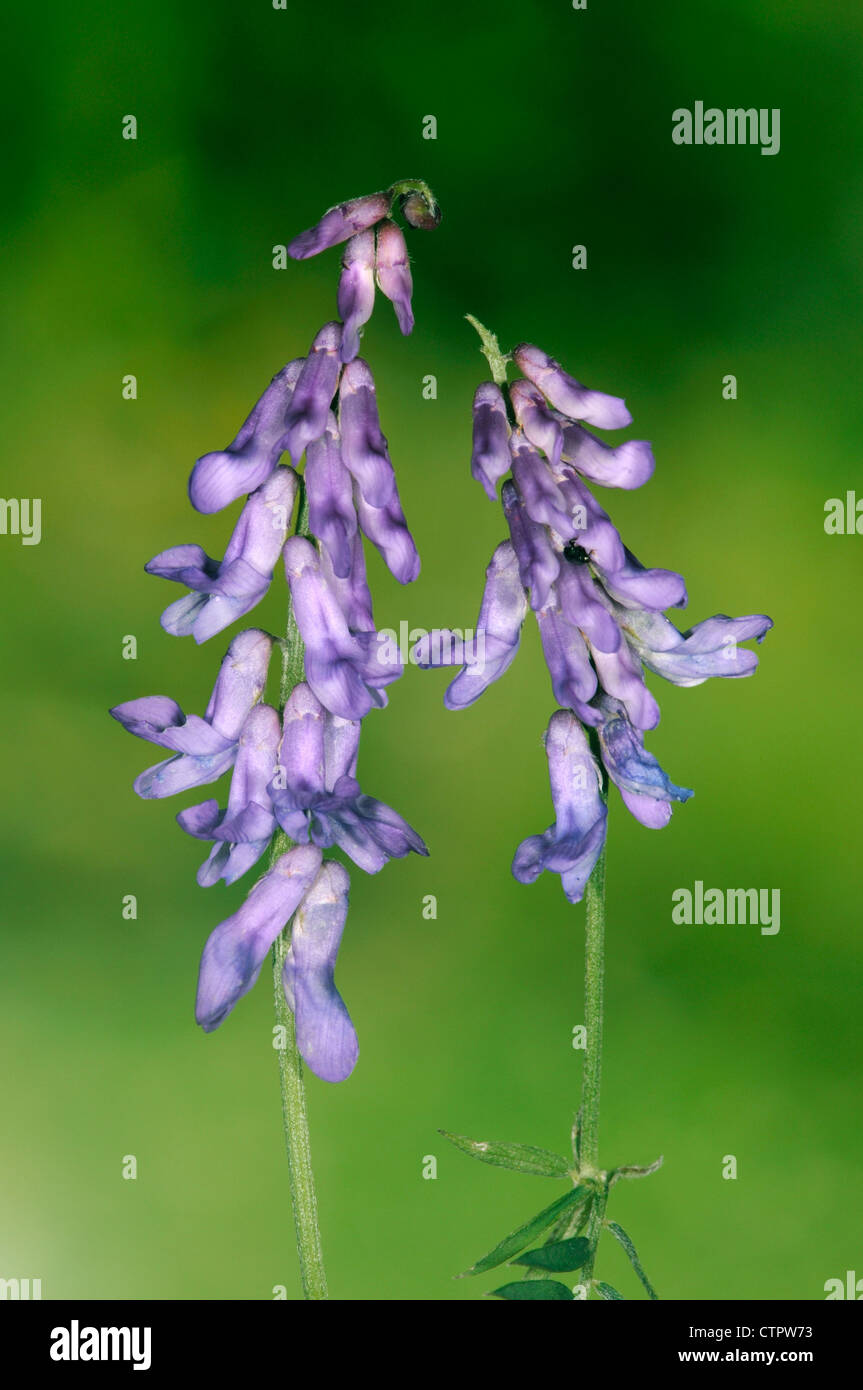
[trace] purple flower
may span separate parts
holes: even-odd
[[[563,370],[558,362],[540,349],[528,344],[522,344],[513,351],[513,359],[524,375],[536,385],[552,406],[569,419],[586,422],[602,429],[616,429],[628,426],[632,418],[623,400],[585,387]]]
[[[240,999],[254,986],[268,952],[294,913],[319,872],[322,860],[321,851],[311,844],[294,847],[279,857],[273,866],[253,887],[239,910],[222,922],[211,934],[204,948],[200,965],[196,1006],[196,1020],[207,1033],[218,1028]]]
[[[581,901],[587,881],[602,850],[606,833],[607,811],[601,792],[601,774],[590,752],[586,737],[579,722],[569,710],[558,710],[551,716],[545,741],[555,818],[554,823],[542,834],[527,838],[519,846],[512,864],[512,873],[521,883],[533,883],[543,870],[560,873],[565,896],[573,903]]]
[[[378,192],[345,202],[330,209],[314,227],[298,235],[288,246],[288,253],[293,259],[300,260],[311,257],[364,231],[388,215],[392,204],[392,195],[388,192]]]
[[[540,390],[526,380],[516,380],[509,389],[509,395],[518,422],[528,441],[546,454],[553,469],[557,469],[561,459],[564,440],[560,417],[550,410]]]
[[[737,647],[738,642],[755,639],[760,643],[773,624],[764,614],[736,618],[719,615],[704,620],[683,634],[659,613],[619,609],[620,619],[633,650],[646,667],[678,686],[696,686],[711,677],[739,678],[751,675],[759,663],[755,652]]]
[[[265,687],[273,639],[258,629],[248,629],[233,639],[224,658],[204,717],[185,715],[177,703],[168,697],[152,696],[129,701],[112,708],[110,712],[130,733],[172,751],[174,756],[140,774],[133,788],[141,798],[160,798],[217,780],[235,761],[240,733],[250,711],[260,698]]]
[[[330,1082],[344,1081],[354,1069],[358,1056],[358,1040],[347,1009],[335,985],[334,972],[348,907],[349,879],[347,871],[337,863],[326,860],[297,910],[292,923],[291,942],[283,969],[283,985],[287,1001],[295,1016],[297,1044],[304,1061],[320,1079]]]
[[[354,539],[357,534],[357,519],[353,499],[352,479],[342,459],[339,434],[335,416],[330,412],[324,434],[308,446],[304,478],[308,496],[310,529],[326,552],[335,575],[342,580],[351,573],[354,561]]]
[[[375,267],[377,283],[382,293],[393,303],[402,335],[410,335],[414,325],[411,298],[413,289],[407,249],[403,234],[395,222],[388,219],[381,222],[377,229],[377,241]]]
[[[564,540],[572,538],[576,533],[573,519],[567,508],[566,500],[551,473],[546,462],[519,429],[513,435],[511,441],[511,457],[513,478],[525,511],[532,521],[553,530]]]
[[[269,790],[276,817],[286,834],[299,843],[313,842],[323,848],[339,847],[361,868],[370,874],[378,872],[389,859],[403,857],[411,851],[424,855],[428,852],[422,840],[401,816],[385,804],[362,793],[355,774],[360,732],[360,722],[342,719],[326,711],[307,684],[302,683],[295,687],[286,705],[280,764]]]
[[[181,828],[194,837],[213,842],[213,849],[197,874],[199,886],[211,886],[221,878],[230,885],[261,859],[277,826],[267,790],[277,765],[281,731],[278,713],[271,706],[261,703],[253,708],[242,727],[226,811],[221,811],[215,798],[182,811],[176,816]]]
[[[398,493],[394,491],[388,502],[382,508],[369,505],[359,492],[355,499],[359,524],[363,533],[374,545],[381,555],[389,570],[400,583],[405,584],[415,581],[420,571],[420,558],[412,536],[408,528]]]
[[[544,526],[530,518],[523,506],[513,483],[507,481],[502,488],[501,498],[509,526],[513,548],[517,557],[523,586],[530,592],[530,606],[536,610],[548,603],[551,590],[560,570],[560,560],[552,545],[548,532]]]
[[[643,733],[633,726],[620,702],[604,695],[600,702],[603,718],[599,731],[603,763],[609,775],[618,787],[629,810],[646,828],[663,828],[670,818],[672,801],[686,801],[693,795],[692,791],[673,784],[654,756],[644,748]]]
[[[355,480],[363,501],[372,508],[384,508],[396,493],[395,474],[389,457],[387,441],[381,430],[377,407],[374,381],[370,368],[362,359],[357,358],[344,367],[339,392],[339,428],[341,436],[341,456],[345,466]]]
[[[562,461],[570,464],[581,474],[590,481],[603,486],[625,489],[637,489],[648,481],[654,472],[655,464],[651,446],[647,441],[628,441],[616,447],[612,447],[597,439],[581,426],[558,415],[563,431]]]
[[[221,510],[242,495],[254,491],[270,476],[284,448],[282,442],[287,412],[305,359],[296,359],[287,364],[273,379],[247,419],[233,443],[224,450],[203,455],[196,463],[189,481],[189,497],[195,509],[203,513],[213,513]]]
[[[486,570],[486,581],[477,623],[476,636],[462,668],[451,683],[445,695],[445,706],[451,710],[465,708],[470,705],[507,670],[517,653],[527,605],[516,556],[511,543],[506,540],[497,547]],[[446,659],[442,638],[455,637],[449,633],[438,633],[434,648],[429,637],[424,638],[414,647],[412,659],[423,668],[455,663],[450,655],[465,649],[455,640],[446,643]]]
[[[187,586],[192,592],[169,606],[162,615],[162,628],[177,636],[193,635],[199,643],[207,640],[255,607],[267,591],[287,533],[295,502],[298,477],[291,468],[277,467],[270,476],[247,500],[221,563],[213,560],[197,545],[176,546],[160,553],[145,565],[146,572]]]
[[[337,387],[341,369],[340,352],[342,337],[342,326],[336,322],[329,322],[319,331],[302,366],[285,419],[285,428],[280,444],[282,449],[288,452],[294,464],[298,463],[308,445],[325,433],[332,400]]]
[[[350,238],[345,248],[342,259],[342,272],[339,282],[337,296],[338,313],[344,324],[340,353],[341,361],[347,363],[357,356],[359,349],[359,330],[370,318],[373,311],[375,298],[375,234],[373,229],[368,229]]]
[[[473,404],[473,444],[471,460],[472,477],[482,485],[491,501],[497,501],[496,487],[499,480],[507,474],[511,466],[509,447],[509,429],[504,398],[500,389],[494,382],[483,382],[476,389]]]
[[[361,719],[373,707],[386,705],[385,687],[402,674],[400,663],[388,663],[376,633],[351,631],[338,594],[328,582],[315,548],[305,538],[294,536],[286,544],[284,550],[285,567],[298,627],[305,645],[305,672],[308,683],[325,708],[346,719]]]

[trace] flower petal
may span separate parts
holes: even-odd
[[[293,919],[290,948],[283,971],[283,982],[287,1000],[295,1015],[298,1048],[307,1066],[322,1080],[336,1082],[347,1079],[356,1064],[359,1049],[355,1031],[346,1007],[335,985],[334,976],[337,957],[348,909],[349,878],[345,869],[335,862],[326,861]]]
[[[276,938],[293,915],[320,869],[322,857],[318,847],[299,845],[287,851],[251,890],[243,905],[212,932],[205,946],[200,965],[195,1019],[208,1033],[219,1027],[241,997],[254,985],[264,961]]]

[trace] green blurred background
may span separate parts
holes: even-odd
[[[184,495],[191,462],[230,439],[268,380],[333,315],[338,252],[276,272],[271,253],[337,201],[415,174],[433,185],[445,215],[436,233],[410,232],[418,329],[404,341],[382,299],[365,339],[404,502],[425,566],[408,591],[370,559],[379,625],[472,625],[501,518],[469,476],[470,397],[485,368],[464,312],[493,326],[504,344],[535,340],[591,385],[625,396],[659,466],[642,493],[600,495],[640,558],[686,574],[691,617],[765,611],[776,620],[755,679],[680,690],[654,681],[665,715],[650,744],[674,779],[697,790],[662,835],[643,830],[614,802],[609,841],[609,969],[601,1151],[606,1165],[666,1158],[659,1176],[615,1188],[612,1215],[628,1228],[663,1298],[824,1298],[823,1281],[863,1267],[861,1201],[859,859],[860,537],[824,535],[823,502],[860,484],[862,121],[857,97],[863,20],[851,0],[708,0],[703,4],[439,4],[390,7],[151,0],[131,8],[87,0],[70,10],[13,12],[2,103],[8,161],[2,275],[5,408],[4,495],[43,497],[42,544],[3,535],[3,967],[0,986],[3,1098],[0,1276],[42,1278],[44,1297],[268,1299],[278,1283],[298,1298],[267,973],[218,1034],[205,1038],[192,1019],[198,957],[209,930],[238,904],[247,886],[196,888],[200,849],[172,821],[179,804],[141,803],[130,782],[154,757],[107,718],[109,704],[160,691],[201,712],[227,637],[200,648],[162,633],[157,616],[176,591],[143,573],[143,562],[167,545],[196,540],[219,556],[237,511],[199,518]],[[443,676],[411,669],[365,726],[360,768],[365,787],[400,809],[425,836],[433,857],[394,863],[374,880],[357,873],[338,977],[362,1041],[356,1074],[338,1088],[309,1079],[314,1152],[332,1297],[386,1300],[473,1299],[497,1282],[451,1278],[559,1191],[554,1183],[487,1168],[448,1148],[436,1129],[562,1148],[581,1084],[570,1031],[582,1018],[583,908],[567,906],[556,877],[524,889],[508,873],[514,846],[552,818],[540,735],[554,703],[531,626],[515,667],[470,711],[446,714]],[[670,112],[694,104],[782,108],[781,152],[672,145]],[[670,893],[694,883],[781,889],[782,928],[674,926]],[[634,1298],[639,1289],[617,1246],[601,1255],[600,1274]],[[286,596],[277,584],[255,620],[279,631]],[[570,268],[573,244],[588,246],[588,270]],[[138,376],[139,400],[121,399],[124,374]],[[123,115],[138,117],[138,141],[121,139]],[[722,400],[724,374],[738,376],[739,399]],[[121,659],[124,635],[138,637],[138,661]],[[136,923],[120,916],[127,893],[140,900]],[[138,1180],[122,1180],[123,1155],[137,1156]],[[438,400],[422,399],[425,374],[438,377]],[[720,1176],[726,1154],[738,1158],[738,1180]],[[438,896],[437,921],[422,918],[427,893]],[[437,116],[438,139],[421,138],[426,114]],[[437,1180],[422,1179],[425,1155],[438,1158]]]

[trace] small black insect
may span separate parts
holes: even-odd
[[[566,560],[575,564],[584,564],[589,562],[591,558],[588,551],[571,539],[565,545],[563,551],[563,555]]]

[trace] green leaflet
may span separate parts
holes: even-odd
[[[491,1292],[488,1296],[508,1300],[553,1301],[574,1301],[574,1294],[562,1283],[552,1280],[544,1279],[533,1282],[513,1282]]]
[[[591,1190],[584,1186],[573,1188],[508,1236],[490,1252],[458,1278],[485,1273],[519,1254],[563,1214],[583,1202]]]
[[[602,1281],[596,1281],[594,1287],[601,1298],[607,1301],[626,1301],[623,1296],[612,1286]]]
[[[606,1222],[607,1227],[623,1247],[632,1265],[634,1270],[647,1292],[650,1299],[658,1302],[658,1296],[646,1275],[641,1264],[632,1240],[619,1224],[612,1222]]]
[[[513,1264],[556,1272],[571,1272],[580,1269],[590,1254],[591,1244],[586,1238],[579,1236],[543,1245],[532,1250],[527,1251],[514,1260]]]
[[[571,1164],[561,1156],[537,1147],[519,1144],[472,1140],[440,1129],[441,1134],[462,1151],[488,1164],[529,1174],[554,1178],[563,1178],[569,1175]]]

